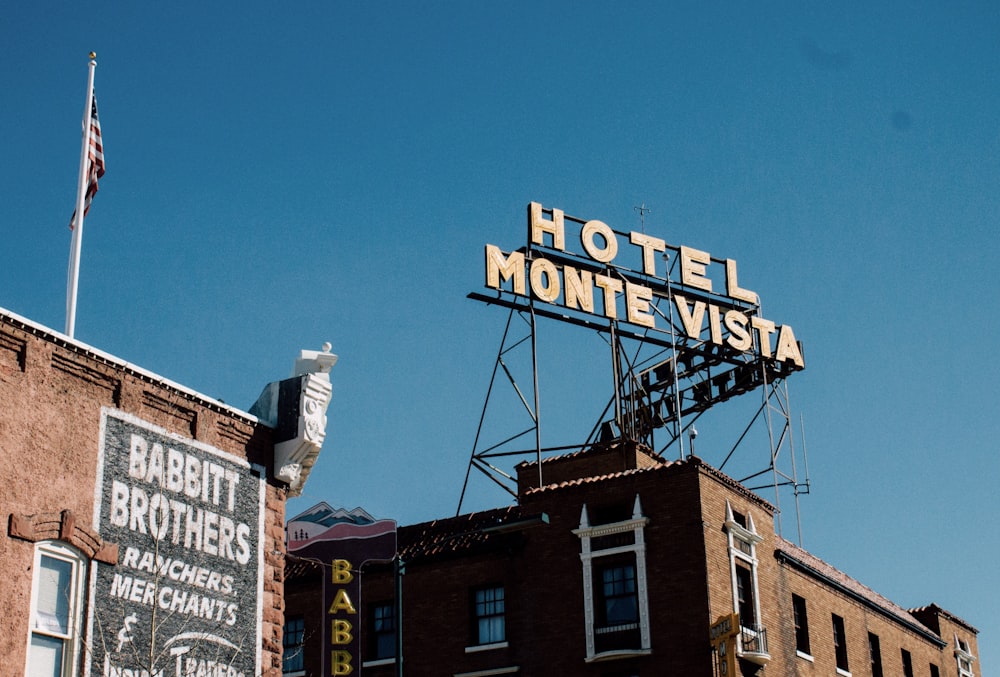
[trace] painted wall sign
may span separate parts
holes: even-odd
[[[734,351],[752,353],[780,362],[790,362],[800,369],[805,365],[802,352],[791,325],[780,325],[760,315],[758,294],[740,286],[736,260],[715,258],[707,252],[685,246],[669,245],[664,239],[640,232],[620,233],[600,220],[586,220],[565,215],[563,211],[533,202],[528,205],[528,247],[510,252],[488,243],[485,248],[485,286],[549,304],[562,310],[624,322],[651,333],[668,331],[674,317],[688,340],[703,341]],[[568,236],[567,229],[576,226],[576,243]]]
[[[396,522],[392,520],[377,520],[360,508],[349,511],[333,508],[322,502],[288,522],[288,549],[290,554],[320,562],[324,565],[323,587],[324,631],[323,674],[331,677],[358,674],[361,666],[360,634],[362,621],[361,590],[361,569],[365,563],[375,561],[390,561],[397,555]]]
[[[94,520],[103,539],[120,544],[118,566],[98,565],[91,578],[94,607],[90,628],[89,674],[107,677],[176,677],[198,675],[253,677],[260,674],[262,575],[262,536],[265,493],[263,470],[213,447],[169,433],[129,415],[105,408],[102,423],[101,448]]]

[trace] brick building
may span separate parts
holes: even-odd
[[[926,677],[980,676],[976,628],[935,605],[905,610],[774,533],[774,506],[734,480],[696,458],[669,463],[633,443],[617,442],[543,461],[544,486],[539,487],[536,463],[518,465],[519,497],[515,506],[400,527],[397,539],[404,572],[397,580],[392,566],[370,565],[361,569],[361,598],[356,605],[361,650],[360,673],[374,677],[394,675],[471,677],[492,675],[625,677],[663,675],[858,675]],[[287,620],[295,629],[286,636],[286,675],[336,675],[324,662],[325,610],[316,593],[330,573],[329,566],[303,560],[290,562],[286,584]],[[397,663],[396,625],[401,628],[401,668]]]
[[[6,573],[0,585],[0,647],[5,675],[147,677],[151,675],[223,675],[227,677],[280,674],[283,609],[284,525],[286,496],[299,492],[322,445],[330,387],[327,372],[335,359],[329,352],[304,352],[293,377],[267,386],[252,415],[221,403],[0,308],[0,455],[0,500],[6,525],[0,537],[0,567]],[[278,416],[278,400],[290,414]],[[309,415],[319,425],[307,426]]]

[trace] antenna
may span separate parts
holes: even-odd
[[[645,230],[644,223],[646,214],[651,212],[651,209],[646,207],[644,202],[640,205],[632,208],[639,213],[640,217],[640,225],[642,233],[645,234]]]

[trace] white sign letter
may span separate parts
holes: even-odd
[[[529,207],[530,235],[532,244],[544,246],[544,233],[551,233],[553,242],[552,247],[561,251],[565,251],[564,218],[564,211],[557,209],[552,209],[552,221],[544,219],[542,205],[536,202],[530,202]]]

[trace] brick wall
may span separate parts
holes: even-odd
[[[597,458],[572,455],[576,470],[597,462],[599,477],[567,476],[560,482],[522,492],[517,515],[547,514],[549,522],[469,540],[455,530],[455,524],[476,524],[471,516],[441,520],[449,537],[407,564],[403,584],[403,659],[407,677],[468,673],[503,674],[509,668],[526,677],[573,674],[585,677],[674,674],[695,677],[714,676],[708,628],[715,620],[736,610],[727,528],[727,506],[746,523],[751,518],[760,542],[756,544],[759,622],[767,631],[768,659],[765,669],[743,659],[737,665],[741,675],[836,676],[831,614],[844,618],[849,668],[853,675],[870,675],[868,632],[879,636],[884,676],[902,675],[901,648],[910,652],[915,677],[928,677],[930,663],[936,664],[942,677],[956,675],[952,635],[957,632],[977,655],[975,629],[944,611],[928,610],[938,627],[926,627],[919,619],[775,534],[773,506],[732,479],[696,459],[608,474]],[[637,495],[648,523],[644,529],[652,654],[587,663],[581,543],[573,531],[579,527],[584,505],[591,524],[629,519]],[[507,645],[480,651],[465,651],[470,644],[470,589],[491,582],[505,586]],[[374,568],[362,578],[363,595],[369,602],[390,600],[393,595],[391,570]],[[805,658],[796,653],[792,593],[806,599],[811,653]],[[364,668],[365,675],[384,677],[394,674],[393,665]],[[434,523],[401,528],[401,542],[408,542],[408,530],[431,533]],[[790,562],[789,552],[815,568],[813,574]],[[288,598],[292,606],[309,605],[307,592]],[[949,646],[935,640],[934,632],[944,634]],[[360,628],[364,646],[368,624]]]
[[[63,538],[90,555],[94,534],[93,516],[102,406],[116,409],[183,437],[193,439],[267,468],[269,478],[273,445],[269,430],[249,416],[15,317],[0,313],[0,402],[4,403],[0,426],[0,498],[5,526],[0,535],[0,569],[7,573],[0,587],[0,608],[6,610],[0,622],[0,652],[7,666],[25,665],[34,545],[31,538],[59,538],[57,523],[73,525]],[[268,482],[265,494],[263,668],[265,675],[280,675],[280,654],[283,602],[283,535],[285,492],[282,486]]]

